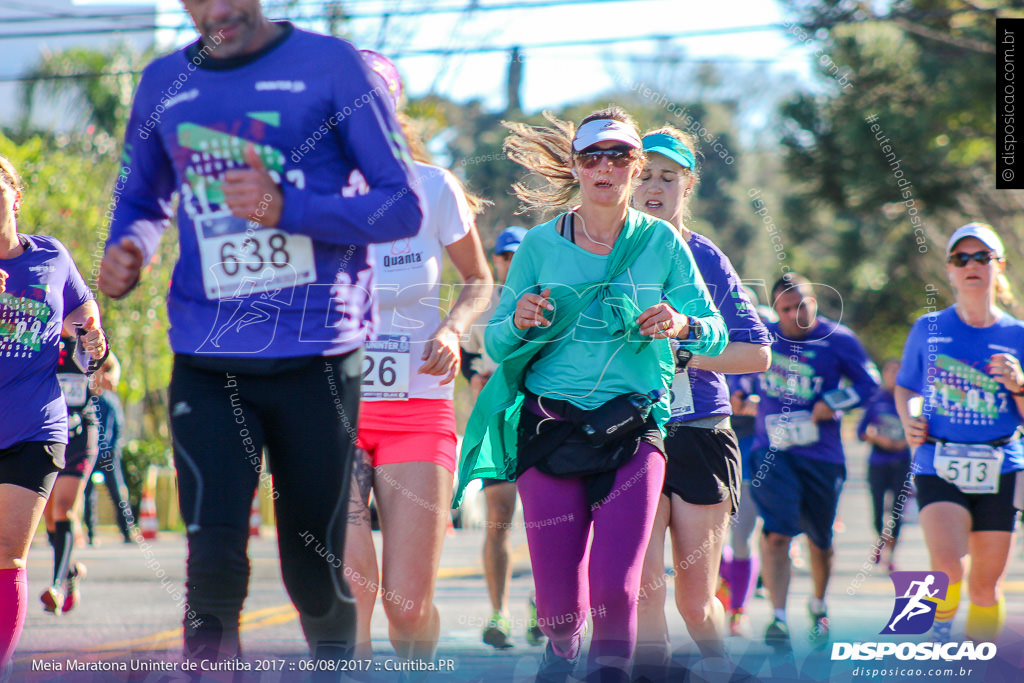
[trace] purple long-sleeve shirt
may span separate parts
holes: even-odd
[[[176,353],[275,358],[341,354],[360,346],[372,321],[372,273],[366,246],[416,235],[422,218],[409,153],[385,91],[374,85],[356,49],[345,41],[296,29],[284,22],[282,36],[260,51],[241,59],[219,60],[205,56],[198,43],[154,61],[145,70],[134,101],[126,137],[125,164],[115,186],[109,246],[129,235],[141,245],[147,261],[152,257],[171,216],[173,195],[180,197],[177,215],[180,249],[168,296],[171,347]],[[230,215],[221,186],[226,170],[248,168],[244,151],[251,144],[283,193],[283,214],[273,229]],[[349,180],[358,177],[370,190],[365,193],[348,191]]]

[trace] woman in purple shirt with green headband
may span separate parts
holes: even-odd
[[[61,331],[79,328],[79,339],[94,362],[106,356],[106,337],[99,327],[99,308],[65,247],[52,237],[18,234],[16,219],[21,201],[21,182],[13,165],[0,155],[0,603],[0,680],[24,626],[27,606],[27,582],[26,565],[29,546],[59,472],[64,467],[68,430],[67,406],[56,375]],[[78,359],[92,371],[99,364]]]
[[[691,250],[693,258],[727,324],[729,342],[722,354],[715,357],[696,355],[677,344],[671,413],[665,445],[668,460],[665,480],[645,560],[639,607],[638,671],[668,666],[671,651],[665,612],[664,540],[666,529],[671,532],[676,605],[704,658],[724,658],[725,608],[714,595],[719,573],[719,564],[730,515],[738,508],[741,482],[740,446],[730,424],[730,392],[723,373],[739,374],[765,371],[770,363],[770,338],[728,257],[709,239],[692,231],[683,223],[689,213],[688,201],[698,180],[693,137],[668,125],[645,135],[642,142],[647,159],[633,203],[636,207],[672,224]]]

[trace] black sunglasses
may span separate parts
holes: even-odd
[[[601,159],[607,157],[614,167],[623,168],[629,165],[633,160],[632,150],[620,148],[614,148],[612,149],[601,149],[581,152],[577,154],[577,158],[584,169],[591,169],[595,167],[600,163]]]
[[[981,265],[986,265],[993,260],[999,261],[1003,259],[993,255],[991,251],[980,251],[972,253],[960,252],[951,254],[948,258],[949,263],[958,268],[964,267],[972,260]]]

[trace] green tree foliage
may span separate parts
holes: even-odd
[[[137,498],[141,474],[149,463],[167,464],[169,449],[166,402],[166,388],[169,380],[171,357],[167,341],[167,322],[165,302],[171,267],[177,256],[176,238],[168,235],[151,265],[146,270],[139,288],[123,300],[113,301],[98,293],[96,278],[109,226],[112,190],[119,170],[119,143],[104,133],[78,139],[36,135],[18,142],[0,134],[0,153],[10,159],[21,174],[25,187],[18,223],[19,233],[52,235],[67,246],[87,283],[97,295],[103,325],[110,339],[111,348],[122,362],[122,378],[120,390],[130,422],[128,432],[132,437],[126,456],[126,468],[133,495]]]
[[[128,118],[133,94],[139,78],[136,72],[153,57],[152,51],[142,54],[137,52],[130,43],[121,43],[108,50],[77,47],[47,54],[27,73],[22,89],[23,114],[22,129],[27,129],[40,96],[49,97],[49,103],[58,102],[64,107],[63,115],[66,122],[70,120],[73,130],[85,130],[88,124],[98,131],[118,138],[122,134]]]
[[[818,92],[801,94],[783,106],[786,167],[793,187],[785,204],[787,238],[801,245],[812,279],[832,285],[841,294],[843,319],[861,331],[870,350],[878,357],[899,354],[910,323],[929,305],[925,285],[935,286],[946,295],[937,304],[949,303],[944,264],[946,238],[956,227],[973,219],[990,223],[1002,234],[1011,258],[1024,246],[1024,222],[1018,213],[1023,193],[994,190],[995,74],[993,59],[995,16],[980,10],[996,6],[994,2],[963,3],[956,0],[905,0],[892,3],[884,17],[876,17],[865,3],[790,1],[793,40],[813,47],[822,85]],[[1011,262],[1010,280],[1018,285],[1023,281]]]

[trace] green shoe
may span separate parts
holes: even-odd
[[[529,645],[534,646],[539,646],[544,644],[546,637],[538,624],[535,594],[531,592],[528,602],[528,618],[526,632],[526,639]]]
[[[492,616],[487,625],[483,631],[483,642],[497,649],[505,649],[513,647],[514,645],[510,638],[510,632],[511,628],[509,618],[496,611]]]
[[[789,631],[785,622],[775,617],[767,628],[765,634],[764,641],[767,646],[775,650],[776,654],[792,653],[792,648]]]
[[[826,611],[814,612],[808,604],[808,610],[812,623],[808,638],[813,649],[818,650],[824,649],[828,646],[830,631],[830,621]]]

